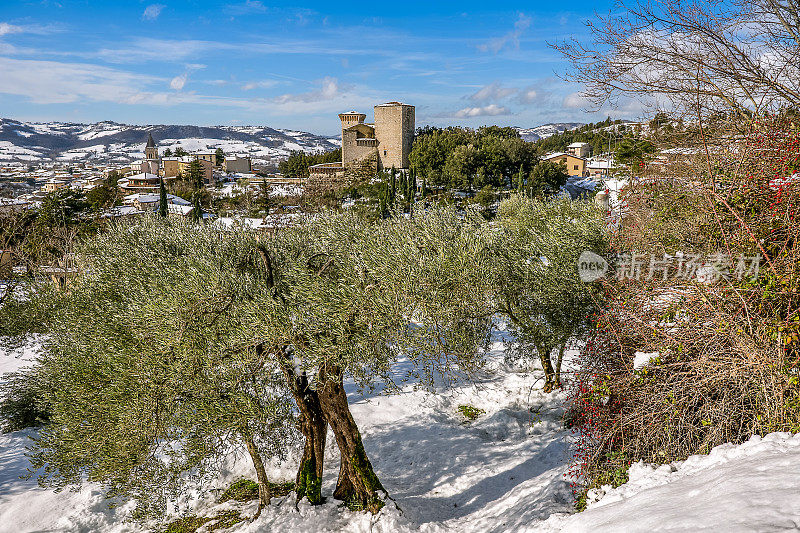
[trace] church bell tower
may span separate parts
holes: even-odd
[[[158,160],[158,151],[155,143],[153,139],[151,134],[148,134],[148,139],[145,150],[145,159],[152,160]]]

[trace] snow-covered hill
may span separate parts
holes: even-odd
[[[286,156],[290,151],[299,150],[310,152],[328,151],[338,147],[340,140],[299,131],[283,130],[260,126],[221,126],[207,127],[184,125],[157,125],[141,126],[104,122],[89,124],[52,122],[46,123],[23,122],[10,119],[0,119],[0,161],[51,162],[89,162],[101,164],[123,164],[142,157],[148,133],[153,135],[161,152],[168,147],[173,149],[180,146],[189,151],[222,149],[228,154],[248,155],[255,160],[267,161]]]
[[[522,138],[527,141],[532,142],[549,137],[553,135],[577,128],[584,125],[583,123],[572,123],[550,123],[531,128],[516,128]]]
[[[362,431],[365,446],[378,475],[400,509],[389,503],[377,516],[352,512],[333,499],[315,508],[304,501],[295,506],[293,495],[275,498],[256,521],[242,522],[227,531],[234,533],[278,532],[469,533],[544,532],[674,532],[717,531],[736,532],[796,530],[800,521],[800,437],[779,432],[738,445],[717,446],[710,454],[658,467],[635,463],[630,470],[630,482],[618,488],[597,492],[587,511],[574,515],[571,490],[565,475],[570,461],[569,434],[562,426],[563,392],[541,393],[542,371],[520,371],[503,364],[503,333],[498,331],[489,371],[474,382],[458,384],[433,395],[409,385],[394,395],[359,394],[351,384],[348,389],[352,412]],[[25,448],[35,429],[0,435],[0,533],[91,531],[101,533],[143,532],[149,529],[123,520],[131,504],[108,508],[97,485],[87,483],[81,490],[56,493],[19,478],[27,466]],[[252,517],[256,504],[215,504],[213,494],[200,497],[193,491],[186,503],[198,516],[211,516],[232,508]],[[225,474],[213,484],[223,488],[241,476],[255,478],[245,454],[231,453]],[[323,493],[329,496],[335,486],[339,460],[334,438],[329,434]],[[0,373],[18,368],[34,355],[30,348],[16,354],[0,351]],[[296,459],[269,466],[269,477],[276,481],[292,479],[296,466]],[[465,403],[486,410],[473,422],[467,423],[456,408]]]

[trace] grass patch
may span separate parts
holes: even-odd
[[[350,510],[356,512],[365,511],[369,511],[374,514],[384,507],[385,502],[378,498],[374,498],[368,501],[366,504],[354,496],[350,499],[345,501],[343,504]]]
[[[218,501],[221,503],[231,500],[243,502],[258,500],[259,495],[258,490],[258,484],[254,481],[247,479],[240,479],[230,485],[223,493]],[[295,488],[295,482],[269,483],[269,484],[270,492],[272,497],[278,497],[285,496]]]
[[[209,523],[207,531],[214,531],[229,528],[236,524],[245,520],[246,518],[242,516],[236,511],[224,511],[212,517],[198,517],[193,515],[181,518],[169,523],[163,533],[194,533],[200,528]]]
[[[468,404],[462,404],[457,407],[458,411],[469,421],[473,421],[483,414],[485,414],[485,410],[472,406]]]
[[[193,515],[181,518],[169,523],[163,533],[193,533],[203,525],[213,519],[209,517],[199,517]]]

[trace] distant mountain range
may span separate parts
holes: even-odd
[[[37,163],[46,162],[112,164],[125,164],[142,158],[148,133],[153,135],[161,153],[168,147],[173,150],[179,146],[188,151],[215,150],[222,147],[226,154],[249,155],[254,161],[273,162],[288,155],[292,151],[301,150],[309,153],[332,150],[340,146],[340,138],[321,136],[306,132],[255,126],[218,126],[208,127],[185,125],[129,125],[106,121],[92,124],[53,122],[24,122],[11,119],[0,119],[0,162],[24,162]],[[580,127],[582,123],[551,123],[532,128],[516,128],[524,140],[532,142],[568,130]]]
[[[534,142],[568,130],[575,129],[584,125],[584,123],[570,122],[568,123],[550,123],[531,128],[523,128],[517,127],[515,128],[523,139],[530,142]]]
[[[158,125],[140,126],[106,122],[88,124],[53,122],[43,123],[23,122],[10,119],[0,119],[0,161],[45,162],[88,162],[100,164],[123,164],[142,158],[148,134],[152,134],[162,154],[166,148],[175,149],[179,146],[188,151],[223,149],[226,154],[248,155],[255,160],[272,161],[287,156],[290,151],[299,150],[310,152],[329,151],[341,145],[339,139],[304,132],[257,126],[223,126],[205,127],[185,125]]]

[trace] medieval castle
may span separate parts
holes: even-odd
[[[391,168],[404,169],[409,168],[409,157],[413,144],[415,129],[415,107],[397,102],[390,102],[374,106],[374,123],[365,123],[366,115],[354,111],[339,114],[342,126],[342,161],[337,163],[326,163],[309,167],[310,179],[338,179],[350,173],[363,171],[370,172]]]

